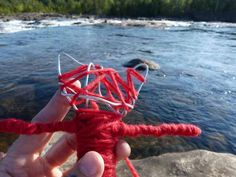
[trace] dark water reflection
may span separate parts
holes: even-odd
[[[157,139],[153,138],[128,139],[133,149],[133,157],[141,157],[176,151],[184,151],[194,149],[206,149],[221,152],[230,152],[236,154],[236,109],[236,51],[235,28],[213,28],[206,26],[202,27],[172,27],[168,29],[157,29],[140,27],[92,26],[75,27],[62,27],[38,29],[37,30],[0,35],[0,118],[15,117],[30,120],[48,101],[57,87],[57,54],[62,51],[69,53],[85,63],[92,61],[107,66],[113,67],[120,71],[124,70],[121,66],[124,62],[137,57],[151,58],[161,64],[161,70],[150,73],[148,82],[143,89],[134,111],[124,119],[128,123],[144,123],[153,124],[165,122],[182,122],[198,124],[203,130],[202,136],[195,139],[170,137]],[[68,68],[74,67],[74,63],[67,62],[63,67]],[[5,147],[0,146],[1,150]]]

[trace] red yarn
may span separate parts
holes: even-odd
[[[134,167],[132,163],[129,159],[130,158],[125,158],[125,161],[127,165],[133,176],[134,177],[139,177],[139,175]]]
[[[101,110],[98,104],[93,100],[89,100],[89,102],[92,106],[92,108],[77,109],[77,113],[74,119],[70,121],[57,122],[53,123],[29,123],[21,120],[9,119],[0,121],[0,132],[5,132],[21,134],[37,134],[47,132],[63,131],[76,134],[77,138],[77,156],[79,160],[87,151],[97,151],[103,157],[105,164],[105,169],[103,177],[116,177],[116,169],[117,159],[115,151],[119,139],[126,137],[151,136],[159,137],[162,136],[197,136],[202,132],[199,128],[193,125],[187,124],[162,124],[157,126],[149,125],[128,125],[121,121],[123,117],[121,114],[108,111]],[[86,101],[83,99],[77,99],[81,94],[88,95],[108,100],[113,102],[120,103],[120,105],[112,105],[114,109],[119,111],[123,109],[130,112],[131,108],[127,104],[133,104],[133,100],[137,98],[138,94],[134,87],[132,76],[139,80],[140,82],[144,82],[144,78],[139,73],[132,69],[127,69],[127,82],[123,81],[122,79],[116,71],[112,69],[101,69],[101,67],[96,64],[96,70],[87,71],[87,65],[84,65],[70,72],[65,73],[59,77],[60,82],[65,83],[61,87],[61,89],[66,89],[67,93],[73,93],[71,89],[76,92],[71,101],[71,105],[75,104],[78,106]],[[88,74],[93,74],[97,77],[84,88],[79,88],[72,84],[78,79],[81,79]],[[99,84],[99,82],[103,84],[107,90],[107,95],[103,96],[95,92]],[[133,176],[137,177],[139,176],[132,164],[127,158],[125,160]],[[74,79],[69,79],[74,76]]]
[[[121,117],[120,115],[105,111],[83,110],[83,112],[78,112],[75,118],[71,121],[60,122],[50,123],[29,123],[19,120],[13,119],[9,119],[0,121],[0,131],[21,134],[37,134],[45,132],[49,132],[64,131],[72,133],[76,133],[78,146],[77,151],[77,155],[79,160],[86,152],[93,150],[99,152],[102,156],[104,160],[105,164],[105,169],[103,177],[115,177],[116,168],[116,164],[117,158],[116,159],[115,149],[116,145],[120,138],[128,137],[147,136],[154,136],[158,137],[163,136],[198,136],[201,132],[199,128],[193,125],[183,124],[163,124],[158,126],[138,125],[129,125],[121,122]],[[138,175],[134,172],[134,168],[129,162],[128,165],[134,177]]]
[[[76,69],[66,73],[62,74],[59,78],[60,83],[64,83],[61,86],[61,90],[65,90],[69,93],[73,94],[72,90],[77,92],[72,98],[71,105],[78,105],[82,104],[86,100],[77,99],[81,95],[92,96],[98,98],[107,100],[111,102],[119,103],[122,105],[113,105],[114,110],[119,110],[123,109],[129,112],[132,108],[127,106],[127,104],[133,105],[133,100],[137,98],[138,94],[134,87],[132,77],[133,77],[142,83],[145,81],[142,75],[141,75],[135,70],[131,68],[127,68],[127,81],[124,81],[120,76],[118,72],[111,68],[107,68],[103,69],[98,65],[96,65],[97,70],[91,70],[87,71],[85,66],[88,65],[83,65]],[[92,75],[96,77],[96,78],[83,88],[76,87],[74,82],[83,78],[88,75]],[[100,86],[98,85],[103,85],[106,91],[106,95],[103,96],[94,91]]]

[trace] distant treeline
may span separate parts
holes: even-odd
[[[153,17],[182,18],[196,20],[209,20],[236,21],[236,0],[0,0],[0,14],[5,15],[9,15],[17,13],[26,12],[43,12],[50,13],[52,12],[66,14],[74,14],[85,15],[83,14],[115,17]]]

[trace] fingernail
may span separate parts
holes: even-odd
[[[84,175],[89,177],[94,176],[97,174],[98,169],[95,163],[94,162],[94,157],[93,157],[88,154],[87,154],[80,160],[79,164],[79,168],[80,172],[84,174]]]

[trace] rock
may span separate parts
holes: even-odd
[[[138,160],[132,160],[132,162],[139,173],[140,177],[236,177],[236,156],[232,154],[222,153],[217,153],[204,150],[196,150],[192,151],[179,153],[168,153],[158,156],[149,157],[144,159]],[[122,161],[117,164],[117,176],[120,177],[132,177],[132,176],[125,163]],[[61,168],[62,170],[66,170],[69,168],[71,168],[76,161],[76,156],[74,153]],[[62,133],[55,133],[51,141],[43,154],[61,137]]]
[[[73,25],[80,25],[82,23],[80,22],[77,22],[73,23]]]
[[[231,154],[223,153],[217,153],[204,150],[195,150],[187,152],[179,153],[169,153],[158,156],[148,158],[140,160],[134,160],[132,161],[134,165],[141,177],[236,177],[236,156]],[[132,177],[129,171],[124,163],[119,163],[117,169],[118,173],[118,177]]]
[[[160,65],[157,63],[151,60],[146,59],[142,59],[138,58],[137,59],[133,59],[128,62],[122,65],[125,67],[134,67],[139,64],[144,63],[148,65],[150,70],[156,70],[160,69]],[[144,70],[146,68],[143,66],[141,66],[136,69],[140,70]]]

